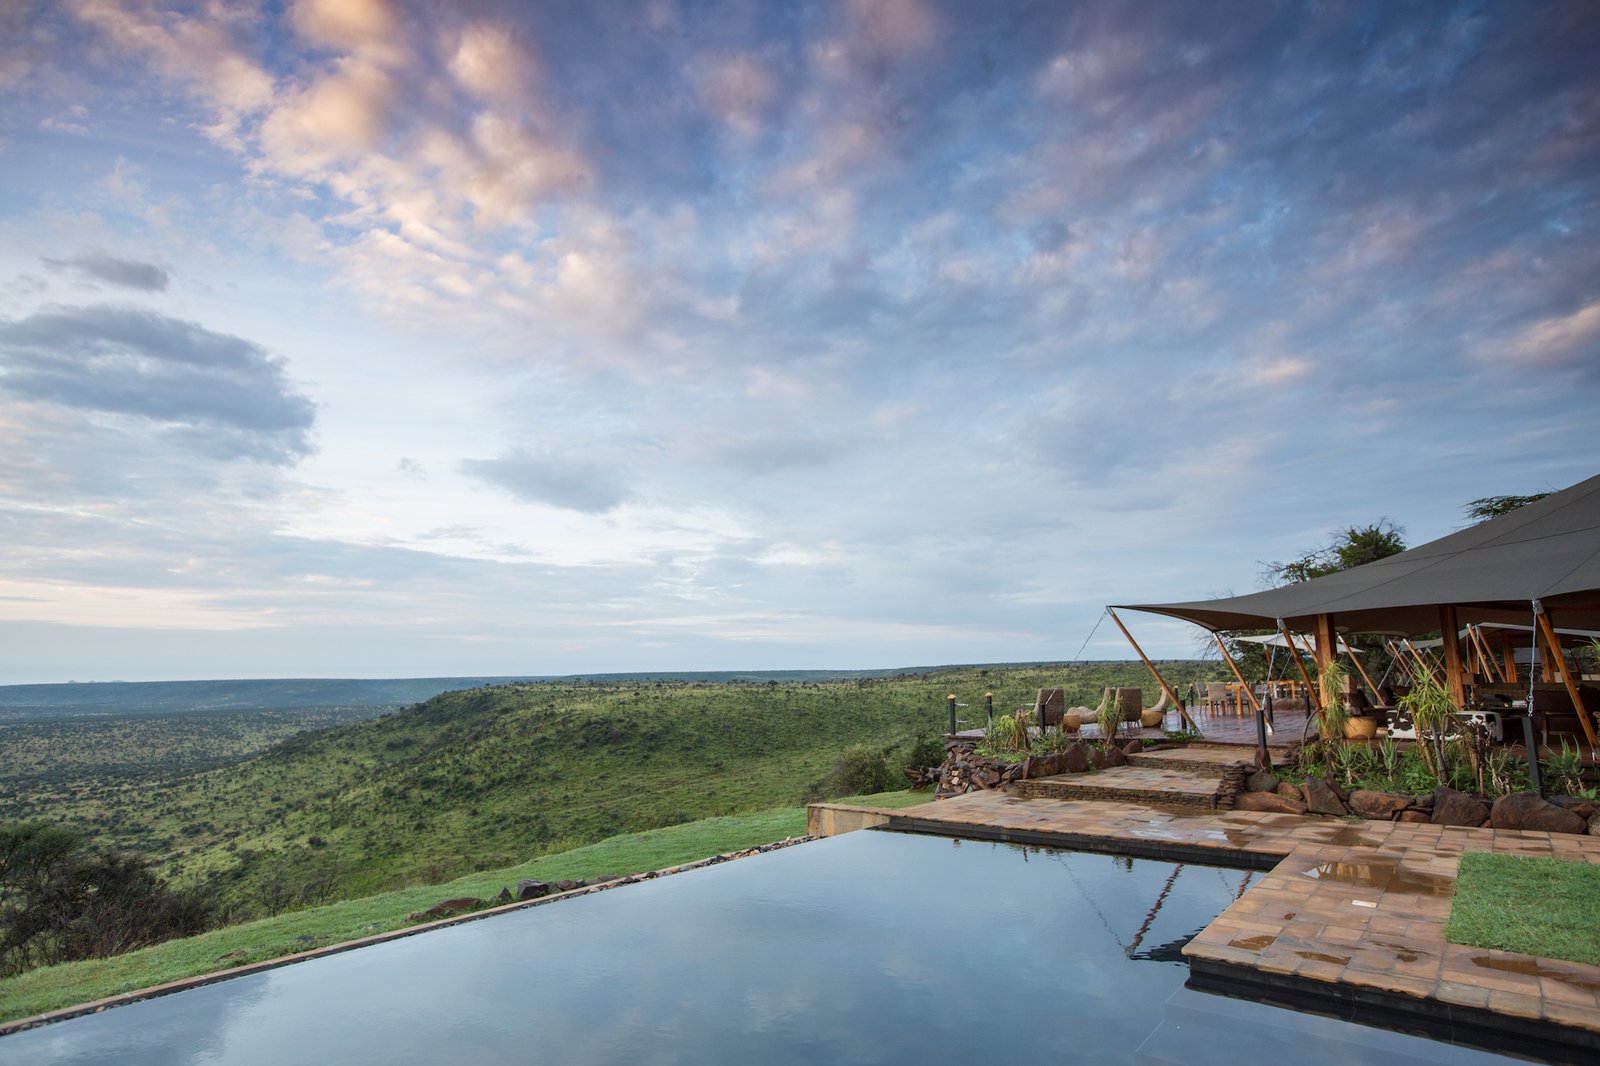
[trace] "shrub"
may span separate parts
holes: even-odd
[[[145,857],[102,851],[86,855],[78,850],[81,842],[76,834],[37,821],[0,827],[0,976],[15,974],[33,966],[114,955],[172,938],[206,930],[213,914],[210,901],[198,893],[173,891],[151,868]]]
[[[853,745],[842,751],[829,774],[816,788],[819,798],[832,798],[840,796],[872,794],[890,790],[896,782],[882,750],[865,745]]]

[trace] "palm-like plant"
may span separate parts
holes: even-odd
[[[1324,743],[1344,738],[1345,724],[1349,718],[1347,687],[1349,675],[1348,669],[1337,659],[1331,659],[1319,672],[1319,684],[1322,706],[1318,724],[1319,736]]]
[[[1412,690],[1399,700],[1400,709],[1410,716],[1426,761],[1442,784],[1446,774],[1446,767],[1436,764],[1427,740],[1431,737],[1443,735],[1457,710],[1448,690],[1435,678],[1425,671],[1416,671],[1413,678],[1414,682]]]

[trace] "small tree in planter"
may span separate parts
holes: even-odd
[[[1412,690],[1400,699],[1399,706],[1412,720],[1424,758],[1442,785],[1447,783],[1448,770],[1436,757],[1429,742],[1442,737],[1447,730],[1456,709],[1449,693],[1439,681],[1426,671],[1415,671]]]
[[[1113,688],[1105,688],[1101,702],[1096,711],[1096,719],[1103,743],[1108,746],[1113,742],[1122,719],[1122,707],[1118,691]]]

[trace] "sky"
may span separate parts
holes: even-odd
[[[1600,10],[1591,3],[692,3],[143,2],[0,3],[0,683],[197,678],[580,674],[606,671],[816,669],[1133,657],[1101,607],[1256,591],[1266,565],[1317,548],[1340,528],[1392,518],[1414,545],[1462,528],[1471,499],[1561,488],[1600,472]],[[1192,657],[1204,635],[1179,621],[1124,615],[1152,656]]]

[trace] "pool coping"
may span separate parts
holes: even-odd
[[[695,860],[665,868],[594,883],[529,900],[516,901],[304,951],[167,982],[0,1023],[0,1037],[142,1001],[359,949],[463,924],[706,867],[809,842],[816,837],[806,835]]]
[[[1600,837],[1340,819],[1240,811],[1201,812],[1115,801],[1021,798],[1009,790],[990,790],[879,814],[877,829],[1114,853],[1174,862],[1194,862],[1266,871],[1262,878],[1186,945],[1191,988],[1415,1032],[1450,1041],[1561,1062],[1600,1061],[1600,967],[1448,943],[1443,936],[1460,855],[1468,850],[1540,855],[1600,864]]]

